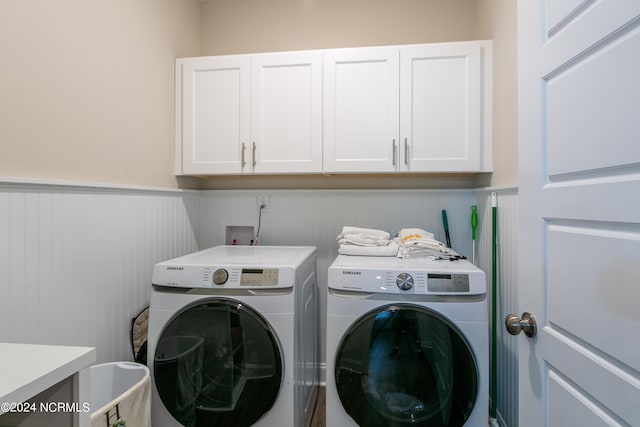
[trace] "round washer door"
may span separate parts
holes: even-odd
[[[154,356],[154,378],[157,390],[164,407],[184,426],[205,426],[220,425],[249,426],[253,424],[272,407],[278,395],[282,381],[283,368],[282,353],[275,333],[264,318],[249,306],[234,300],[222,298],[203,299],[181,311],[169,321],[161,335]]]
[[[463,426],[475,404],[478,387],[478,372],[474,355],[465,338],[453,324],[437,312],[419,306],[396,304],[382,307],[362,316],[347,332],[338,347],[334,375],[339,398],[346,412],[361,426],[385,427],[410,425],[424,427]]]

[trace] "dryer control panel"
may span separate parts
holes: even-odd
[[[188,288],[229,288],[246,289],[257,288],[261,289],[270,288],[285,288],[293,286],[294,272],[288,268],[265,268],[261,267],[219,266],[169,265],[161,262],[154,267],[152,283],[157,286],[162,286]]]
[[[279,281],[279,270],[266,268],[267,269],[242,269],[240,279],[240,286],[260,287],[269,286],[277,286]]]
[[[309,246],[216,246],[155,264],[153,271],[152,284],[156,286],[179,288],[205,288],[225,290],[230,289],[246,290],[257,289],[264,290],[268,289],[281,290],[293,287],[296,272],[307,263],[316,261],[317,248]]]

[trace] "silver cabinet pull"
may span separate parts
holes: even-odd
[[[256,165],[256,144],[254,140],[252,147],[252,162],[254,168]]]
[[[395,141],[395,139],[393,139],[392,142],[392,165],[395,166],[396,166],[397,147]]]
[[[407,138],[405,138],[404,141],[404,159],[405,165],[408,165],[409,163],[409,148]]]
[[[245,160],[245,156],[246,146],[244,142],[242,142],[241,155],[241,167],[244,168],[246,164]]]

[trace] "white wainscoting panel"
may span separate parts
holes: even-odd
[[[152,269],[156,262],[196,250],[197,242],[194,230],[198,220],[199,197],[197,192],[144,190],[7,183],[0,183],[0,341],[48,344],[87,346],[97,347],[97,362],[132,359],[130,340],[131,319],[148,304]]]
[[[491,191],[475,190],[239,190],[185,191],[4,182],[0,181],[0,341],[68,345],[92,346],[97,348],[97,362],[131,360],[130,319],[148,304],[152,267],[157,262],[201,249],[225,243],[225,226],[258,226],[257,194],[269,194],[270,202],[260,221],[260,245],[313,245],[319,247],[318,278],[321,291],[321,313],[325,313],[327,269],[337,254],[336,237],[344,225],[384,229],[394,234],[403,227],[418,227],[434,232],[437,238],[444,241],[441,211],[447,209],[453,248],[471,258],[470,207],[478,204],[477,265],[486,272],[489,286],[491,282]],[[497,405],[500,425],[517,427],[517,341],[505,333],[501,323],[507,313],[517,308],[517,237],[518,198],[516,189],[498,190],[498,388]],[[324,361],[324,326],[321,332],[321,350]]]

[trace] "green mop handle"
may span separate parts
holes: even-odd
[[[474,205],[471,208],[471,218],[472,236],[472,240],[476,241],[476,237],[477,217],[477,207],[478,206]]]
[[[491,329],[492,333],[491,340],[491,355],[490,402],[490,419],[497,419],[497,326],[497,245],[497,192],[491,193],[492,213],[492,262],[491,271],[492,283],[491,296],[492,320],[491,318],[492,325]]]

